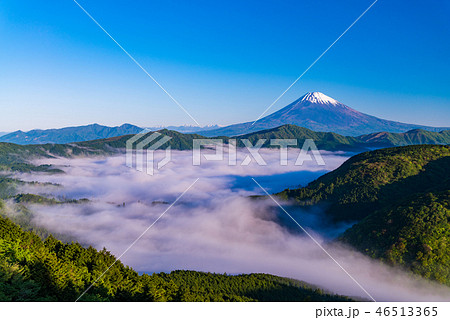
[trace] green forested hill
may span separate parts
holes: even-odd
[[[47,165],[36,166],[30,163],[31,160],[39,158],[70,157],[77,156],[87,156],[104,155],[105,151],[101,150],[91,149],[72,144],[62,145],[55,144],[33,145],[20,145],[2,142],[0,142],[0,171],[20,171],[24,172],[35,171],[40,171],[50,173],[62,173],[62,170],[53,169]]]
[[[84,290],[92,283],[116,260],[106,249],[98,251],[91,247],[85,249],[78,243],[65,244],[50,236],[44,241],[31,232],[26,232],[6,218],[0,217],[0,301],[75,301]],[[81,301],[350,301],[345,297],[327,294],[300,281],[262,274],[237,275],[233,276],[191,271],[175,271],[168,274],[162,273],[150,275],[145,274],[141,275],[118,261],[111,268],[81,299]]]
[[[282,125],[282,126],[253,133],[232,137],[238,141],[238,147],[245,147],[241,139],[247,139],[254,145],[258,139],[267,139],[262,147],[271,147],[270,142],[271,139],[298,139],[297,146],[291,147],[301,147],[305,139],[312,139],[319,149],[330,151],[362,151],[377,148],[395,146],[399,146],[423,144],[450,144],[450,131],[436,132],[431,132],[423,130],[414,130],[404,133],[392,133],[384,132],[371,134],[358,137],[345,136],[330,132],[318,132],[294,125]],[[206,137],[196,134],[185,134],[165,129],[158,132],[172,138],[168,143],[161,147],[165,149],[169,144],[173,150],[188,150],[192,149],[192,143],[193,139],[215,139],[210,137]],[[76,145],[97,150],[111,151],[111,149],[124,149],[126,146],[126,141],[134,135],[127,135],[125,136],[76,143]],[[230,137],[216,137],[228,144]]]
[[[195,139],[209,139],[197,134],[186,134],[175,131],[164,129],[157,131],[161,134],[172,138],[168,142],[161,146],[161,149],[165,149],[169,146],[174,150],[191,150],[193,145],[192,141]],[[126,141],[136,135],[124,135],[126,136],[112,137],[114,138],[103,139],[81,142],[76,143],[77,146],[95,150],[110,151],[116,149],[126,149]],[[139,142],[154,132],[150,132],[137,141]],[[150,145],[145,146],[144,149],[147,149]],[[156,142],[159,139],[155,139]]]
[[[351,151],[358,150],[363,150],[367,149],[364,143],[352,137],[346,137],[332,133],[316,132],[303,128],[292,125],[285,125],[280,127],[251,134],[235,137],[238,143],[238,147],[245,147],[241,139],[248,139],[254,145],[258,139],[267,139],[262,147],[271,147],[270,143],[270,139],[299,139],[298,143],[296,147],[301,147],[305,139],[313,139],[319,149],[332,151],[337,150]],[[174,131],[164,129],[157,132],[172,138],[160,148],[163,149],[170,145],[173,150],[191,150],[193,147],[193,139],[221,139],[225,143],[229,142],[230,137],[221,137],[209,138],[196,134],[184,134]],[[133,135],[75,143],[76,145],[97,150],[125,149],[127,140],[133,137]]]
[[[346,151],[353,150],[363,150],[367,148],[363,142],[354,137],[344,136],[331,132],[318,132],[294,125],[284,125],[276,128],[257,132],[236,137],[240,139],[249,139],[253,145],[260,139],[264,139],[268,140],[264,143],[263,147],[270,147],[270,139],[297,139],[298,141],[297,147],[301,148],[305,139],[313,139],[318,149],[331,151],[338,150]],[[239,146],[244,146],[241,142]]]
[[[378,258],[396,265],[400,265],[408,267],[414,272],[431,279],[450,285],[450,248],[449,244],[450,234],[450,190],[444,192],[416,194],[402,199],[398,202],[374,212],[345,232],[340,239],[374,258]]]
[[[357,223],[343,234],[340,240],[350,244],[362,252],[372,257],[381,259],[395,265],[401,265],[422,276],[450,285],[450,146],[420,145],[385,149],[368,152],[354,156],[337,169],[321,177],[304,188],[293,190],[286,190],[278,195],[285,199],[295,199],[299,205],[306,206],[321,204],[328,215],[335,221],[356,221]]]
[[[450,147],[435,145],[418,145],[383,149],[362,153],[352,157],[337,169],[320,177],[304,188],[284,191],[278,194],[282,198],[293,199],[299,204],[305,206],[320,204],[326,205],[328,215],[337,221],[346,220],[354,221],[362,219],[375,210],[383,207],[402,198],[416,193],[425,192],[443,191],[450,188]]]
[[[450,144],[450,130],[446,130],[439,132],[434,132],[428,131],[421,129],[416,129],[403,133],[399,133],[381,132],[364,135],[357,137],[360,141],[369,144],[379,147],[384,147],[401,146],[423,144],[441,144],[446,145]]]

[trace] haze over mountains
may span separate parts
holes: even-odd
[[[49,129],[45,130],[37,129],[26,132],[21,131],[21,130],[10,133],[0,134],[0,142],[6,142],[24,145],[27,144],[41,144],[52,143],[61,144],[94,140],[103,139],[132,134],[136,134],[145,129],[131,124],[125,124],[115,127],[110,127],[97,124],[84,125],[86,126],[69,127],[57,129]],[[208,129],[216,129],[221,127],[215,125],[213,126],[198,127],[194,126],[170,126],[166,127],[162,126],[145,128],[146,130],[153,131],[157,131],[162,129],[166,129],[180,132],[182,133],[195,132]]]
[[[194,126],[169,126],[149,127],[145,129],[152,131],[166,129],[186,133],[196,133],[206,137],[225,136],[229,137],[242,135],[275,128],[285,125],[293,125],[319,132],[330,132],[346,136],[365,136],[360,138],[374,142],[385,140],[384,145],[399,145],[416,144],[417,138],[410,138],[415,135],[410,130],[422,130],[417,132],[417,136],[423,135],[425,130],[431,133],[436,132],[437,136],[433,138],[429,133],[424,143],[431,140],[437,140],[431,143],[445,143],[446,138],[442,139],[437,133],[450,129],[403,123],[382,119],[359,112],[319,92],[312,92],[305,95],[282,109],[259,120],[255,123],[249,122],[222,127],[215,125],[202,127]],[[67,143],[103,139],[142,132],[143,128],[128,123],[117,127],[109,127],[96,124],[90,125],[57,129],[22,131],[13,132],[0,137],[0,141],[21,144]],[[396,133],[405,133],[403,137],[391,135]],[[397,139],[392,143],[392,139]]]
[[[143,130],[136,126],[127,123],[117,127],[109,127],[96,124],[92,124],[90,125],[74,127],[69,127],[58,129],[54,129],[42,130],[38,129],[25,132],[19,130],[0,137],[0,141],[18,144],[34,144],[57,143],[67,143],[91,140],[107,138],[130,134],[135,134],[140,132]]]
[[[188,125],[185,125],[181,126],[162,126],[146,127],[147,130],[153,131],[157,131],[162,129],[166,129],[174,131],[177,131],[181,133],[196,133],[201,131],[205,131],[217,129],[218,129],[224,126],[214,125],[200,126]]]
[[[439,128],[413,124],[409,124],[382,119],[359,112],[320,92],[310,92],[280,110],[260,119],[256,123],[250,122],[242,123],[228,126],[215,130],[204,131],[198,133],[209,137],[216,136],[231,136],[250,133],[280,126],[286,124],[291,124],[307,128],[316,131],[337,133],[343,135],[357,136],[371,133],[384,131],[397,133],[404,132],[415,129],[421,129],[438,132],[450,128]]]

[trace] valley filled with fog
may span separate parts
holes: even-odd
[[[265,149],[260,152],[267,165],[262,166],[253,161],[246,166],[240,164],[248,155],[238,151],[236,166],[230,166],[227,157],[221,161],[203,161],[200,166],[192,165],[192,151],[173,151],[171,162],[152,176],[125,166],[125,155],[104,158],[46,159],[38,162],[52,165],[63,170],[65,174],[48,175],[40,174],[21,174],[17,177],[26,181],[52,182],[53,186],[23,186],[22,192],[39,193],[67,199],[90,199],[86,203],[55,205],[32,205],[33,223],[52,232],[63,234],[85,245],[91,245],[98,249],[105,247],[118,257],[150,226],[161,217],[120,260],[140,272],[168,272],[181,269],[233,274],[246,273],[268,273],[302,280],[337,293],[371,300],[360,287],[269,198],[252,199],[248,196],[266,194],[252,179],[253,178],[270,193],[305,185],[323,174],[340,166],[350,156],[343,153],[321,152],[325,165],[320,167],[314,160],[304,162],[302,166],[294,165],[299,149],[288,151],[288,165],[280,165],[280,151]],[[358,283],[378,301],[448,300],[450,296],[448,287],[433,284],[370,259],[355,251],[331,242],[350,225],[333,225],[329,223],[319,207],[306,211],[290,204],[281,202],[288,211],[318,242],[322,243],[327,250]],[[186,191],[184,195],[174,203],[177,198]],[[157,153],[156,160],[163,154]]]

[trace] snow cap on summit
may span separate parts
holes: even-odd
[[[312,103],[325,104],[332,104],[334,105],[339,103],[339,102],[332,98],[320,92],[310,92],[308,93],[302,97],[301,101],[308,101]]]

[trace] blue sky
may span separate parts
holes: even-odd
[[[202,124],[228,124],[254,120],[373,2],[364,0],[256,1],[129,1],[79,0],[80,4],[170,92]],[[194,124],[192,120],[182,111],[70,0],[38,1],[4,0],[0,2],[0,109],[2,113],[0,131],[24,130],[96,123],[117,125],[127,122],[142,126]],[[309,91],[320,91],[360,111],[387,119],[436,126],[450,126],[450,2],[445,0],[381,0],[270,110],[274,112]]]

